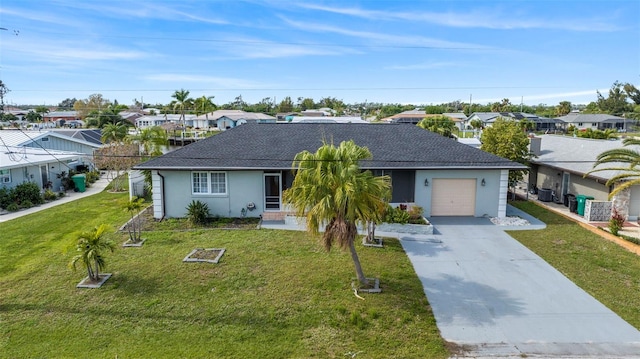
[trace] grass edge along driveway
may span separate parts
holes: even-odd
[[[539,206],[532,202],[522,201],[515,201],[510,204],[530,214],[547,224],[547,229],[528,231],[508,231],[507,233],[541,257],[580,287],[636,328],[640,330],[640,257],[588,230],[568,219]]]

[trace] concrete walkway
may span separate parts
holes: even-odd
[[[0,211],[0,222],[4,222],[30,214],[38,212],[43,210],[49,208],[73,201],[78,199],[96,194],[101,192],[106,188],[110,181],[107,175],[103,174],[99,180],[94,183],[83,192],[66,191],[65,197],[35,207],[15,212]]]
[[[431,236],[401,236],[400,240],[422,283],[443,338],[463,347],[463,356],[486,357],[603,358],[640,358],[640,332],[585,292],[536,255],[504,232],[504,228],[495,225],[485,218],[431,218],[437,232]],[[529,221],[538,221],[524,214]],[[518,229],[531,229],[524,226]]]

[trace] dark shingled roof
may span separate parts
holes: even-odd
[[[315,152],[325,141],[336,145],[345,140],[354,140],[357,145],[368,147],[373,156],[372,160],[363,161],[359,164],[365,169],[476,169],[480,168],[501,169],[527,169],[523,165],[505,159],[420,128],[405,124],[346,124],[289,123],[285,124],[244,124],[203,140],[199,141],[136,166],[135,169],[212,170],[269,169],[290,169],[295,155],[304,150]]]

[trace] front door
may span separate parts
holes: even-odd
[[[281,207],[281,174],[277,173],[265,173],[264,176],[264,193],[265,197],[264,202],[264,207],[266,211],[280,211]]]
[[[48,175],[48,169],[46,165],[41,165],[40,168],[42,184],[43,189],[44,188],[48,188],[48,180],[49,182]]]

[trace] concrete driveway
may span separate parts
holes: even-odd
[[[481,357],[549,357],[640,358],[640,332],[593,298],[532,252],[504,232],[505,228],[493,224],[487,218],[431,218],[437,232],[430,236],[400,235],[401,243],[421,280],[443,338],[464,348],[462,356]]]

